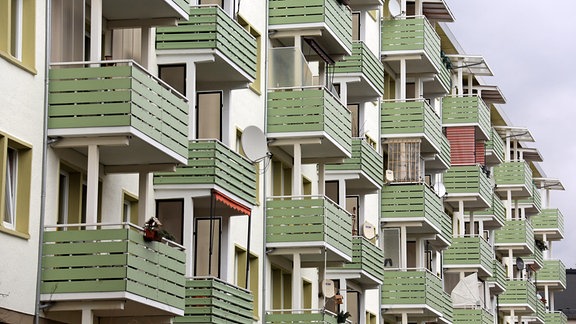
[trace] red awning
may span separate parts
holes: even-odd
[[[212,194],[213,194],[216,200],[237,211],[244,215],[251,215],[251,208],[239,203],[233,199],[227,196],[216,190],[212,190]]]

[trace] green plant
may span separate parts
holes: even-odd
[[[351,315],[349,312],[340,311],[337,315],[337,323],[345,323],[347,318],[352,316]]]

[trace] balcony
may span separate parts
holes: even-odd
[[[172,323],[190,324],[195,323],[253,323],[253,297],[251,292],[223,281],[217,278],[207,277],[196,277],[186,279],[186,308],[184,316],[176,317]]]
[[[447,195],[445,201],[457,210],[460,201],[464,201],[464,208],[468,210],[482,210],[490,207],[492,203],[493,186],[490,179],[478,164],[473,166],[453,166],[448,169],[444,175],[444,184],[446,188]]]
[[[484,223],[484,229],[496,229],[500,228],[504,225],[506,217],[506,210],[503,203],[500,199],[496,194],[492,194],[491,205],[488,209],[481,211],[476,211],[473,215],[475,220],[482,220]],[[466,220],[468,221],[471,219],[467,218]]]
[[[215,189],[227,195],[238,199],[248,205],[254,205],[256,201],[256,169],[252,163],[217,140],[193,140],[189,142],[188,155],[188,162],[186,166],[178,167],[175,172],[154,173],[154,185],[164,187],[177,186],[181,188],[205,189],[208,198],[211,189]],[[201,204],[198,200],[194,204]],[[210,203],[207,198],[206,204]]]
[[[453,314],[453,324],[465,324],[463,323],[470,324],[494,324],[494,315],[485,309],[453,309],[454,316]]]
[[[344,160],[343,164],[332,164],[326,165],[326,172],[327,176],[332,174],[337,175],[348,175],[346,184],[347,194],[354,194],[373,192],[380,189],[383,184],[383,157],[371,146],[363,138],[352,138],[352,157]]]
[[[307,142],[301,146],[301,155],[303,159],[310,159],[318,161],[325,159],[342,159],[350,157],[351,145],[351,113],[334,95],[324,88],[304,88],[293,91],[274,91],[268,93],[267,122],[267,137],[274,140],[273,146],[280,147],[293,157],[293,143]]]
[[[383,101],[381,105],[381,136],[383,140],[398,138],[422,138],[421,149],[423,154],[427,153],[440,154],[443,148],[442,142],[445,137],[442,133],[442,128],[440,118],[433,109],[426,101],[420,100],[413,100],[409,101]]]
[[[395,222],[404,223],[413,223],[417,226],[407,226],[408,234],[436,234],[436,241],[441,245],[448,246],[452,240],[452,221],[449,216],[445,214],[442,200],[431,188],[424,184],[409,184],[407,185],[390,185],[384,186],[382,190],[381,221],[391,225]]]
[[[400,73],[400,58],[407,56],[421,56],[420,60],[411,61],[406,67],[406,74],[424,74],[431,73],[436,75],[433,85],[429,86],[434,89],[436,93],[446,93],[450,90],[451,80],[450,73],[447,67],[443,64],[441,54],[441,41],[439,36],[426,18],[420,17],[407,17],[404,19],[383,20],[381,26],[381,33],[382,59],[396,74]]]
[[[442,99],[442,123],[444,127],[459,126],[475,126],[475,135],[476,140],[489,140],[492,136],[492,130],[490,118],[490,111],[488,107],[480,97],[474,96],[447,96]]]
[[[548,324],[567,324],[568,322],[567,317],[563,312],[557,311],[553,311],[555,312],[547,312],[545,316],[545,323]]]
[[[344,261],[348,262],[352,260],[352,219],[349,213],[326,197],[310,196],[300,197],[273,197],[266,203],[266,246],[278,250],[285,248],[291,249],[306,248],[326,249],[328,261]],[[302,255],[302,261],[312,261],[323,262],[325,258],[320,258],[317,253],[309,255]]]
[[[439,159],[433,161],[429,161],[425,164],[427,169],[445,170],[447,168],[451,165],[451,148],[449,140],[443,135],[441,138],[441,150],[439,155]]]
[[[444,261],[444,269],[449,271],[466,269],[476,271],[479,277],[489,277],[493,275],[493,266],[494,254],[491,245],[482,237],[454,237],[450,246],[444,253],[443,259]]]
[[[522,161],[523,162],[506,162],[499,165],[494,168],[494,178],[497,186],[494,190],[502,196],[500,197],[506,197],[506,191],[511,189],[512,199],[518,199],[528,197],[530,196],[533,189],[532,172],[530,168],[526,162]]]
[[[310,0],[303,2],[295,2],[291,0],[268,0],[269,15],[269,19],[268,23],[272,38],[282,38],[293,39],[294,31],[303,36],[314,40],[329,56],[335,56],[350,55],[352,50],[352,15],[350,9],[346,6],[341,4],[336,0]]]
[[[162,81],[153,76],[133,61],[109,61],[101,66],[91,67],[87,65],[54,64],[49,72],[48,121],[48,136],[61,139],[56,145],[63,145],[67,141],[71,143],[78,143],[78,150],[86,154],[84,141],[95,139],[89,143],[102,143],[99,147],[100,163],[106,165],[177,164],[186,164],[188,136],[188,105],[185,98]],[[122,145],[116,143],[122,139]]]
[[[535,244],[533,228],[529,221],[523,220],[507,220],[502,228],[495,232],[495,246],[497,250],[502,250],[506,251],[511,248],[514,249],[516,254],[525,254],[525,255],[534,253]]]
[[[545,233],[547,240],[559,240],[564,238],[564,219],[562,214],[559,209],[544,209],[537,215],[532,217],[531,221],[534,228],[534,234],[538,237],[542,237]]]
[[[337,318],[335,314],[323,309],[306,309],[304,310],[271,310],[266,312],[265,319],[265,324],[337,324]]]
[[[535,184],[533,184],[531,192],[531,196],[527,198],[519,200],[518,203],[519,207],[523,208],[525,213],[526,217],[529,217],[540,213],[541,209],[541,195],[539,190]]]
[[[106,316],[166,316],[183,315],[184,309],[185,264],[186,260],[183,248],[170,246],[167,242],[145,241],[142,232],[133,226],[117,225],[106,229],[80,230],[70,227],[66,230],[55,231],[45,230],[42,257],[41,300],[47,302],[83,302],[87,300],[116,301],[124,303],[123,310],[111,310]]]
[[[543,251],[538,248],[538,246],[535,246],[534,251],[534,253],[530,254],[531,255],[524,257],[524,261],[526,265],[530,265],[532,270],[536,271],[540,270],[543,266],[544,264]]]
[[[107,20],[110,27],[114,26],[133,27],[143,26],[145,27],[152,26],[173,25],[179,21],[187,19],[187,15],[190,5],[188,0],[102,0],[102,15]]]
[[[499,306],[501,311],[507,311],[514,309],[516,315],[530,315],[537,312],[537,303],[541,302],[537,300],[536,293],[536,288],[532,282],[520,280],[508,280],[506,292],[502,293],[499,297]]]
[[[384,272],[384,280],[382,285],[381,304],[384,316],[388,312],[394,312],[397,308],[403,311],[410,310],[409,313],[419,313],[414,316],[435,317],[446,323],[452,323],[453,310],[451,298],[443,289],[442,279],[438,277],[426,270],[405,271],[397,270]]]
[[[348,102],[355,101],[364,101],[373,100],[382,96],[384,87],[384,67],[380,61],[370,50],[363,41],[357,41],[353,43],[351,56],[347,56],[342,60],[335,64],[334,72],[336,80],[340,77],[345,78],[359,78],[361,82],[352,82],[348,84]]]
[[[491,293],[495,294],[499,294],[506,291],[507,280],[507,276],[505,268],[499,260],[493,260],[493,273],[491,277],[486,280],[489,285]]]
[[[505,143],[494,128],[491,128],[490,139],[485,143],[486,155],[486,164],[490,166],[497,165],[503,163],[505,158]]]
[[[156,45],[160,62],[170,63],[170,55],[185,55],[191,60],[197,60],[195,77],[198,85],[201,89],[212,83],[236,83],[232,88],[241,87],[253,81],[257,76],[257,41],[252,35],[219,7],[215,6],[192,6],[189,11],[189,20],[181,22],[177,26],[158,28],[156,32]],[[220,89],[224,86],[214,86],[210,89]]]
[[[360,284],[367,289],[370,289],[367,287],[377,288],[382,282],[384,275],[382,265],[384,258],[383,251],[377,246],[365,238],[360,236],[354,236],[352,239],[352,261],[343,265],[341,268],[329,268],[328,273],[334,274],[337,276],[345,276],[350,273],[354,275],[353,279],[348,279]]]
[[[543,260],[544,267],[537,273],[537,281],[536,283],[538,287],[548,286],[549,289],[554,290],[565,290],[567,286],[566,285],[566,270],[565,266],[561,260]]]

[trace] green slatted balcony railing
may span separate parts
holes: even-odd
[[[410,270],[406,271],[400,270],[386,270],[384,273],[384,280],[381,289],[381,304],[383,308],[388,308],[385,306],[393,306],[396,308],[422,308],[424,305],[431,308],[437,313],[442,314],[442,320],[449,323],[452,322],[453,314],[452,301],[449,295],[443,289],[442,279],[438,277],[426,270]]]
[[[104,293],[115,293],[120,292],[140,296],[134,302],[147,299],[177,310],[183,313],[184,307],[185,283],[185,267],[186,257],[182,247],[169,245],[164,242],[145,242],[143,234],[137,227],[125,225],[116,225],[106,229],[83,230],[72,229],[56,231],[46,230],[43,237],[41,292],[43,301],[54,301],[60,298],[67,300],[74,300],[74,294],[78,295],[78,301],[89,299],[91,294],[102,299]]]
[[[49,72],[48,119],[48,136],[112,136],[127,133],[134,138],[138,138],[155,147],[161,146],[184,163],[187,151],[188,131],[188,106],[186,98],[159,79],[152,75],[134,61],[108,61],[104,62],[91,62],[102,66],[87,66],[83,63],[74,63],[53,64]]]
[[[270,310],[266,312],[264,323],[269,324],[337,324],[337,318],[335,314],[323,309],[304,309],[302,310]]]
[[[199,323],[227,323],[250,324],[254,323],[253,314],[253,309],[254,305],[252,292],[213,277],[194,277],[186,279],[186,308],[184,316],[176,317],[172,323],[186,324]]]
[[[506,286],[506,292],[502,293],[499,297],[499,307],[524,307],[528,312],[528,313],[532,312],[533,313],[537,311],[537,305],[540,301],[536,298],[536,288],[534,284],[529,281],[517,280],[508,280]]]
[[[535,184],[533,184],[530,193],[531,191],[531,196],[527,198],[518,200],[518,202],[524,209],[525,215],[530,216],[539,213],[541,210],[541,195],[539,190]]]
[[[541,250],[536,246],[535,245],[534,252],[528,256],[525,257],[524,260],[526,264],[532,264],[532,266],[535,271],[540,269],[543,267],[544,263],[543,251]]]
[[[488,310],[484,309],[457,309],[455,308],[453,312],[454,313],[453,318],[453,324],[494,324],[494,315],[489,312]]]
[[[438,235],[449,245],[452,239],[452,221],[449,216],[445,213],[443,203],[441,198],[437,196],[431,188],[424,184],[410,184],[406,185],[390,185],[384,186],[382,190],[381,213],[381,220],[387,222],[398,222],[421,221],[431,228],[429,230]]]
[[[491,245],[482,237],[477,236],[475,237],[457,237],[453,238],[452,243],[448,249],[444,253],[443,257],[445,269],[472,268],[478,269],[479,273],[479,276],[492,276],[494,255]]]
[[[490,133],[490,139],[486,142],[485,147],[487,155],[486,160],[491,164],[499,164],[503,162],[505,158],[505,144],[504,142],[496,130],[492,126]]]
[[[273,91],[268,93],[267,122],[267,133],[269,137],[273,137],[278,134],[293,134],[294,137],[301,137],[311,133],[324,133],[329,136],[333,144],[338,146],[349,153],[351,149],[351,113],[334,95],[324,88],[320,89],[314,88],[304,88],[299,91]]]
[[[508,280],[507,282],[507,277],[506,270],[504,266],[501,262],[497,260],[493,260],[492,262],[493,266],[493,272],[491,277],[486,280],[488,282],[494,285],[494,288],[498,291],[505,291]]]
[[[424,17],[407,17],[404,19],[399,19],[383,20],[381,26],[381,45],[382,55],[389,56],[423,53],[437,75],[440,83],[446,92],[450,89],[451,81],[450,72],[442,62],[441,45],[441,41],[439,36],[428,20]],[[416,72],[433,72],[431,71],[413,71]]]
[[[156,28],[156,49],[161,50],[217,50],[232,64],[252,79],[256,79],[257,57],[257,43],[256,39],[218,6],[192,6],[189,10],[189,20],[179,22],[178,26]]]
[[[523,247],[526,253],[533,253],[535,248],[534,231],[530,222],[525,220],[506,220],[503,227],[495,232],[495,245],[497,249],[500,248],[507,249],[511,247]]]
[[[491,220],[485,225],[490,224],[494,228],[499,228],[503,226],[505,222],[506,216],[506,210],[504,204],[496,194],[492,194],[491,203],[491,207],[485,210],[479,211],[474,211],[474,216],[491,217]]]
[[[374,244],[365,238],[360,236],[355,236],[352,240],[352,263],[347,263],[342,267],[345,269],[353,269],[365,272],[381,283],[383,276],[383,265],[384,255],[382,250]]]
[[[450,167],[451,163],[451,148],[450,143],[446,136],[442,135],[441,138],[441,142],[440,159],[444,165],[448,168]]]
[[[352,45],[352,56],[346,56],[340,61],[335,64],[334,72],[336,75],[341,74],[361,74],[371,87],[372,87],[382,95],[384,87],[384,67],[380,60],[374,55],[363,41],[355,41]]]
[[[555,311],[551,312],[547,312],[545,316],[545,323],[548,324],[567,324],[568,322],[567,317],[563,312],[559,311]]]
[[[368,179],[376,189],[380,189],[383,184],[383,157],[369,144],[362,138],[352,138],[352,157],[344,160],[344,162],[340,164],[330,164],[326,165],[326,171],[344,171],[360,173],[361,176]]]
[[[341,4],[336,0],[268,0],[269,16],[268,24],[270,30],[279,29],[283,30],[290,29],[323,28],[326,32],[322,34],[322,40],[327,33],[336,43],[340,43],[335,53],[328,48],[328,54],[342,54],[349,53],[352,49],[352,15],[350,9],[346,6]]]
[[[218,140],[193,140],[189,142],[188,155],[188,162],[186,166],[178,167],[175,172],[154,173],[154,185],[208,185],[210,188],[215,185],[243,199],[253,205],[256,201],[256,170],[253,164],[248,160],[226,146]]]
[[[564,218],[562,214],[559,209],[553,208],[555,209],[544,209],[537,215],[532,217],[531,221],[534,228],[534,232],[537,234],[545,232],[549,234],[548,238],[553,239],[564,238]]]
[[[519,162],[505,162],[495,167],[494,168],[494,178],[498,189],[505,190],[509,188],[519,188],[522,190],[516,191],[512,191],[513,199],[516,192],[524,196],[529,196],[532,191],[532,172],[528,164],[524,160]]]
[[[314,243],[319,246],[328,246],[333,252],[352,258],[352,219],[349,213],[326,197],[320,196],[305,196],[297,197],[271,197],[266,204],[266,244],[272,247],[287,245],[296,248],[300,243],[309,246]]]
[[[477,127],[480,132],[478,134],[484,139],[490,139],[492,134],[492,129],[490,119],[490,111],[488,107],[480,97],[474,96],[447,96],[442,98],[442,123],[444,127],[455,126],[469,126],[473,125]]]
[[[442,129],[440,117],[426,101],[421,100],[399,101],[383,101],[381,105],[381,137],[385,139],[397,137],[421,137],[431,149],[432,153],[441,153],[442,149],[442,142],[444,137],[442,133]]]
[[[541,301],[539,301],[536,303],[537,307],[536,317],[537,321],[544,324],[546,319],[546,312],[547,312],[545,303]]]
[[[542,269],[538,271],[537,276],[537,286],[541,286],[548,285],[552,286],[556,288],[566,289],[567,285],[566,280],[566,269],[564,263],[560,260],[544,260],[543,263],[544,265]]]
[[[444,175],[444,184],[449,198],[456,197],[456,198],[463,197],[475,197],[476,201],[465,202],[465,204],[470,203],[468,204],[474,203],[474,207],[487,207],[491,205],[493,192],[492,189],[493,186],[489,178],[479,165],[474,165],[472,166],[451,166]]]

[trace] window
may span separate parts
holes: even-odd
[[[292,301],[292,277],[291,273],[286,272],[281,269],[273,267],[272,270],[272,303],[273,309],[291,309]]]
[[[292,168],[285,166],[282,162],[278,161],[272,161],[272,174],[273,178],[272,183],[274,196],[287,196],[291,195],[292,189]]]
[[[383,228],[382,231],[383,237],[384,267],[396,268],[400,267],[400,228]]]
[[[360,124],[359,111],[360,109],[358,104],[351,104],[346,107],[350,110],[351,114],[352,128],[352,137],[360,137],[361,130],[360,129]]]
[[[422,173],[420,154],[420,139],[400,139],[398,140],[390,140],[387,142],[388,146],[388,164],[387,169],[394,171],[394,182],[422,182],[424,177]]]
[[[185,96],[186,94],[186,64],[180,64],[176,65],[158,65],[159,78],[168,84],[176,90]]]
[[[352,216],[352,235],[357,236],[359,235],[359,224],[360,220],[359,219],[360,215],[359,210],[359,196],[347,196],[346,199],[346,209]]]
[[[124,222],[128,222],[134,224],[138,224],[138,197],[123,190],[122,220]]]
[[[220,217],[213,218],[195,218],[194,234],[195,238],[194,261],[194,276],[212,276],[220,278],[220,266],[221,244],[222,226]]]
[[[331,200],[337,204],[339,204],[339,182],[337,181],[326,181],[325,184],[325,196],[331,199]]]
[[[252,35],[256,40],[257,46],[256,50],[257,54],[256,69],[256,77],[253,83],[250,84],[250,89],[251,89],[258,94],[261,94],[261,81],[260,77],[261,71],[261,34],[249,23],[242,16],[238,15],[237,18],[238,23]]]
[[[165,200],[156,200],[156,216],[162,224],[162,229],[166,231],[168,235],[164,234],[166,238],[181,244],[183,243],[183,237],[184,205],[184,199],[169,199]]]
[[[361,21],[360,12],[353,12],[352,15],[352,39],[353,41],[357,41],[361,39]]]
[[[258,302],[259,294],[259,271],[258,258],[256,255],[250,254],[249,265],[249,278],[248,285],[246,285],[246,249],[236,246],[235,252],[236,266],[236,285],[242,288],[246,288],[252,292],[253,296],[253,315],[255,318],[259,318]]]
[[[216,139],[221,140],[222,136],[222,130],[221,126],[222,118],[222,92],[200,92],[197,94],[196,109],[196,138],[201,139]]]
[[[35,0],[0,0],[0,55],[9,61],[21,66],[33,73],[36,72],[34,67],[35,61]]]
[[[0,184],[0,214],[2,221],[0,224],[0,231],[6,232],[18,236],[25,238],[29,238],[28,230],[29,220],[29,213],[31,182],[31,162],[32,154],[30,146],[0,133]]]

